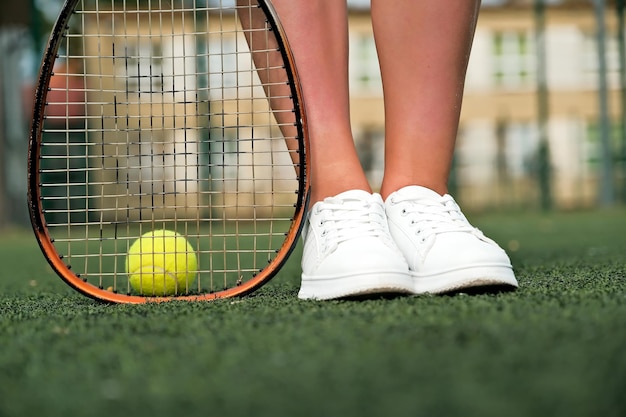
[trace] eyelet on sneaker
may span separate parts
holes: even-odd
[[[406,209],[402,209],[401,214],[402,216],[406,216],[408,213]]]
[[[379,194],[373,194],[360,190],[351,190],[317,203],[321,209],[318,216],[313,215],[309,219],[310,233],[304,235],[304,244],[301,262],[302,267],[301,286],[297,296],[302,299],[327,300],[368,294],[413,293],[413,280],[409,273],[408,265],[389,233],[389,228],[382,198]]]
[[[447,195],[442,196],[434,191],[421,186],[408,186],[396,191],[399,204],[393,207],[386,206],[391,235],[395,238],[400,249],[409,263],[409,269],[414,281],[413,294],[442,294],[477,287],[502,287],[514,288],[518,286],[508,256],[495,242],[478,236],[478,232],[473,228],[451,196]],[[411,217],[405,218],[405,209]],[[415,220],[418,224],[414,226],[411,220]],[[390,194],[388,201],[394,196]]]

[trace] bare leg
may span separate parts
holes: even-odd
[[[295,58],[298,72],[301,80],[307,113],[311,147],[311,179],[312,183],[311,198],[312,203],[351,189],[371,190],[362,168],[355,148],[350,124],[348,80],[348,50],[347,7],[345,1],[333,0],[274,0],[273,3],[284,27]]]
[[[455,0],[451,1],[431,0],[372,0],[372,17],[382,75],[385,100],[386,137],[385,150],[385,173],[381,191],[383,198],[402,187],[409,185],[421,185],[442,194],[447,193],[447,184],[458,127],[467,64],[480,4],[480,0]]]
[[[266,26],[265,15],[258,6],[256,0],[237,0],[238,9],[237,14],[242,25],[247,42],[250,48],[257,73],[263,85],[266,94],[270,101],[270,106],[279,125],[289,150],[292,151],[291,156],[293,162],[296,167],[296,174],[299,175],[300,171],[298,166],[299,156],[296,152],[298,148],[298,143],[295,139],[298,134],[295,124],[295,116],[292,110],[293,103],[290,98],[291,92],[286,72],[283,68],[283,58],[278,48],[278,43],[273,36],[267,36],[264,30]]]
[[[466,69],[480,3],[479,0],[395,0],[373,0],[372,10],[376,40],[378,45],[385,99],[386,133],[386,167],[381,193],[386,199],[386,212],[391,235],[407,260],[414,285],[412,292],[437,294],[484,286],[511,289],[518,287],[509,258],[496,243],[485,238],[467,222],[451,196],[447,195],[447,183],[459,121]]]

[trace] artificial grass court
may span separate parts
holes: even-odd
[[[0,245],[0,416],[422,416],[626,416],[626,209],[578,213],[473,215],[469,219],[509,250],[521,287],[513,293],[406,297],[324,302],[297,300],[299,251],[272,282],[251,296],[208,303],[170,303],[140,306],[107,305],[88,299],[70,289],[50,271],[29,231],[4,232]]]

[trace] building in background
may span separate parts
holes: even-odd
[[[549,149],[550,192],[556,208],[592,207],[598,203],[602,163],[601,130],[597,25],[592,2],[575,0],[545,1],[545,62],[539,60],[536,5],[541,0],[484,0],[468,70],[465,96],[451,185],[455,195],[467,208],[539,207],[541,198],[540,123],[539,68],[545,68],[547,86],[545,136]],[[29,13],[27,6],[44,2],[20,2],[23,7],[3,6],[0,21],[0,48],[3,58],[0,62],[0,226],[12,222],[25,223],[26,152],[31,94],[23,95],[24,87],[34,84],[35,69],[25,70],[26,66],[36,67],[39,57],[37,39],[43,39],[47,32],[35,17],[43,13]],[[363,162],[373,184],[380,184],[383,166],[384,113],[381,81],[367,0],[350,0],[350,72],[352,119],[356,142]],[[611,140],[616,188],[624,190],[625,185],[622,85],[619,78],[624,74],[620,51],[624,34],[619,33],[614,1],[608,3],[606,15],[606,69],[608,84],[608,107],[612,130]],[[145,48],[155,47],[138,43],[136,56],[142,57]],[[160,87],[139,85],[143,89]]]
[[[467,75],[465,95],[451,187],[465,206],[477,208],[538,206],[540,188],[538,184],[540,131],[538,121],[539,110],[536,11],[531,2],[501,2],[500,7],[482,7]],[[547,98],[547,134],[550,157],[549,163],[552,198],[556,208],[590,207],[597,204],[600,177],[601,149],[599,130],[597,27],[591,2],[565,2],[547,9],[545,31]],[[350,15],[350,60],[351,104],[355,138],[372,183],[380,183],[383,167],[384,116],[381,81],[369,13],[367,9],[355,9]],[[614,9],[607,9],[607,70],[609,85],[609,107],[613,124],[612,138],[616,184],[624,184],[623,162],[619,157],[623,149],[621,130],[620,72],[617,28]],[[406,93],[418,95],[420,91]]]

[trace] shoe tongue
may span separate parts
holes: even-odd
[[[331,200],[336,201],[340,200],[343,201],[359,201],[359,202],[371,200],[372,198],[372,194],[363,190],[350,190],[341,193],[335,196],[330,198]]]
[[[428,188],[420,186],[406,186],[397,191],[397,194],[403,197],[416,198],[418,199],[421,198],[439,200],[442,198],[442,195]]]

